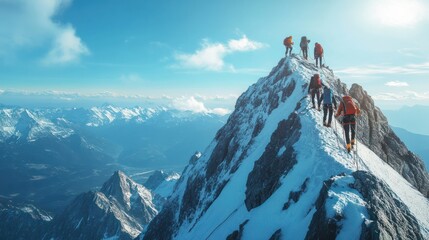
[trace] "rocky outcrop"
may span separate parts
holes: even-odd
[[[301,126],[299,117],[296,113],[292,113],[287,120],[280,121],[277,128],[272,135],[270,143],[266,146],[265,151],[260,158],[256,161],[253,169],[250,173],[247,179],[246,190],[246,199],[245,201],[247,209],[250,210],[264,203],[280,185],[280,178],[288,173],[297,162],[295,152],[293,146],[299,139]]]
[[[330,178],[324,182],[320,191],[319,196],[316,201],[315,205],[316,211],[314,214],[307,233],[305,239],[309,240],[312,239],[336,239],[339,232],[339,225],[338,223],[342,218],[339,214],[332,218],[327,216],[326,207],[325,207],[328,197],[329,199],[328,192],[334,182],[334,178]]]
[[[371,222],[362,225],[361,239],[424,239],[421,234],[418,222],[408,209],[392,192],[386,184],[382,182],[374,176],[367,172],[361,171],[357,171],[352,174],[355,179],[353,186],[356,189],[361,193],[367,203],[367,210],[370,216]]]
[[[414,154],[408,150],[404,143],[400,140],[390,127],[387,119],[378,107],[376,107],[372,99],[362,87],[356,84],[353,84],[350,90],[350,95],[357,100],[360,106],[362,113],[357,122],[357,138],[367,146],[382,159],[398,172],[408,181],[427,197],[429,197],[429,175],[425,168],[423,161]]]
[[[287,202],[284,204],[283,209],[283,210],[287,210],[291,205],[298,202],[302,194],[307,191],[307,187],[309,180],[309,178],[306,178],[305,180],[298,191],[292,191],[289,193],[289,197]]]

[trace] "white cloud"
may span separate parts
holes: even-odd
[[[381,93],[374,96],[372,97],[376,100],[385,101],[395,101],[414,100],[429,100],[429,92],[425,92],[421,93],[414,91],[405,91],[401,93]]]
[[[406,82],[396,81],[392,81],[385,83],[386,86],[393,87],[406,87],[410,85]]]
[[[217,43],[212,44],[205,40],[202,46],[202,49],[198,50],[193,54],[180,54],[176,55],[176,59],[179,61],[181,66],[187,68],[195,68],[209,70],[218,71],[222,69],[225,65],[223,59],[227,52],[227,48],[223,44]]]
[[[259,42],[253,41],[248,39],[246,35],[243,35],[242,38],[237,40],[233,39],[229,40],[228,45],[229,49],[232,51],[251,51],[259,49],[264,47],[266,45],[264,44]]]
[[[140,75],[132,73],[131,74],[127,74],[121,75],[120,80],[125,83],[132,83],[141,82],[143,80]]]
[[[174,108],[183,111],[190,111],[198,113],[211,113],[219,115],[225,115],[230,113],[230,110],[223,108],[218,108],[208,109],[202,101],[199,101],[193,96],[190,97],[182,97],[173,99],[171,104],[173,109]]]
[[[57,35],[52,48],[46,57],[43,62],[46,64],[61,64],[73,62],[79,60],[80,56],[89,54],[89,50],[87,48],[82,42],[80,38],[76,36],[75,31],[73,27],[69,26],[68,28],[62,29],[60,33]]]
[[[429,74],[429,62],[424,62],[417,64],[410,64],[402,66],[375,65],[360,66],[352,67],[336,70],[336,73],[342,74],[346,75],[350,77],[359,77],[371,75],[390,74],[404,74],[408,75],[417,74]]]
[[[56,15],[70,4],[72,0],[40,0],[36,1],[18,0],[0,0],[0,57],[7,58],[11,55],[15,54],[18,50],[28,48],[41,48],[50,47],[46,55],[43,59],[43,63],[50,64],[58,63],[62,64],[77,61],[79,57],[89,53],[88,49],[75,32],[74,28],[68,24],[62,24],[57,21],[53,20]]]
[[[227,65],[225,64],[224,59],[226,55],[236,52],[254,51],[263,47],[266,46],[265,44],[248,39],[244,34],[241,39],[232,39],[228,41],[228,44],[218,43],[211,43],[206,39],[203,40],[202,47],[194,53],[190,54],[177,54],[175,57],[178,62],[180,67],[186,68],[203,69],[203,70],[218,71],[224,70]],[[232,65],[229,65],[228,69],[234,69]]]

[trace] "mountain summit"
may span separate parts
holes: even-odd
[[[362,87],[354,84],[350,90],[327,68],[320,69],[297,56],[293,55],[282,59],[267,77],[262,78],[238,98],[235,110],[199,159],[191,162],[184,171],[172,195],[161,211],[150,224],[147,231],[139,237],[146,239],[313,239],[317,237],[323,239],[385,239],[389,238],[406,239],[429,239],[429,177],[421,160],[408,150],[390,128],[385,117]],[[319,73],[325,85],[329,85],[338,97],[347,92],[358,102],[362,111],[357,124],[357,152],[350,154],[345,151],[342,126],[337,121],[331,129],[323,126],[321,113],[312,109],[306,93],[310,78],[315,73]]]

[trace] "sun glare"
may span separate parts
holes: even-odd
[[[400,27],[410,27],[415,25],[421,21],[426,15],[426,7],[424,3],[419,0],[377,0],[373,2],[372,11],[373,16],[382,24],[384,25]]]

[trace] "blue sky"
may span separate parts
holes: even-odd
[[[363,85],[382,107],[389,108],[417,104],[429,105],[429,16],[429,2],[422,0],[370,0],[354,1],[350,0],[302,1],[171,1],[105,0],[101,1],[69,0],[0,0],[0,91],[56,91],[86,94],[109,92],[121,95],[139,94],[143,96],[179,98],[197,96],[196,101],[217,98],[233,100],[259,78],[265,76],[284,54],[283,39],[286,35],[293,35],[296,43],[302,35],[308,36],[312,43],[318,41],[324,46],[326,63],[348,84],[355,82]],[[293,51],[299,53],[298,46]]]

